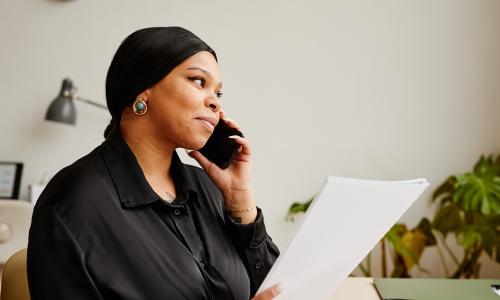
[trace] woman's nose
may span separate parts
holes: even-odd
[[[221,107],[220,101],[219,100],[215,94],[213,95],[208,96],[206,102],[207,102],[207,106],[213,111],[216,112],[220,111]]]

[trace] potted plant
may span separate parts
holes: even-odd
[[[425,249],[432,248],[436,250],[447,278],[478,278],[481,266],[479,259],[484,252],[494,261],[500,264],[500,155],[496,157],[491,156],[487,157],[482,156],[475,165],[472,171],[464,174],[449,176],[435,191],[432,196],[432,202],[439,206],[432,220],[423,218],[415,228],[409,230],[406,225],[399,223],[393,226],[380,242],[381,254],[381,277],[410,277],[409,271],[415,267],[424,272],[429,272],[421,268],[419,261]],[[287,219],[293,221],[295,215],[306,211],[313,200],[313,197],[304,203],[297,202],[292,204],[289,208]],[[372,272],[372,253],[369,253],[364,262],[359,265],[359,269],[366,276],[375,276]],[[461,258],[448,246],[446,239],[450,234],[454,237],[463,250],[463,254]],[[393,263],[393,269],[390,275],[387,270],[387,251],[390,251]],[[449,255],[454,264],[454,270],[450,272],[445,259],[445,255]]]

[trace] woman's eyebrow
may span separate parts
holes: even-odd
[[[191,70],[198,70],[206,74],[213,79],[214,79],[214,78],[210,72],[200,67],[189,67],[186,69]],[[218,87],[222,87],[222,82],[219,82],[218,85]]]

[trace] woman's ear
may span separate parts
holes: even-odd
[[[146,101],[150,99],[151,98],[151,94],[152,94],[151,88],[149,88],[145,90],[138,95],[137,98],[141,98],[145,100]]]

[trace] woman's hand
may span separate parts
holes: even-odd
[[[280,284],[278,284],[271,287],[256,295],[254,298],[250,299],[251,300],[270,300],[275,298],[276,297],[283,291],[284,285]]]
[[[199,163],[209,176],[223,193],[226,206],[230,211],[241,211],[250,208],[254,210],[256,216],[255,208],[255,204],[252,193],[251,180],[252,167],[251,160],[251,149],[248,140],[242,137],[236,136],[231,137],[241,146],[230,166],[226,169],[222,169],[210,161],[198,151],[192,151],[188,154],[195,159]],[[223,111],[221,111],[221,118],[220,122],[226,122],[229,127],[242,131],[236,122],[226,117]]]

